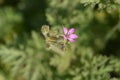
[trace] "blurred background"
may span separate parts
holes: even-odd
[[[120,80],[120,0],[76,0],[72,1],[68,0],[0,0],[0,80]],[[64,25],[69,28],[75,27],[75,33],[80,37],[73,43],[69,44],[71,48],[66,51],[63,56],[58,55],[54,50],[48,50],[46,46],[46,42],[44,37],[41,32],[42,25],[49,25],[52,33],[55,29],[59,29],[61,33]]]

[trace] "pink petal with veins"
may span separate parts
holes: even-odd
[[[75,40],[71,38],[68,38],[69,41],[73,43]]]
[[[69,37],[74,39],[79,37],[75,34],[71,34],[70,36],[69,34]]]
[[[73,34],[75,30],[74,28],[71,28],[68,33],[69,34]]]
[[[65,26],[64,28],[63,31],[64,29],[64,34],[67,34],[68,32],[68,30]]]

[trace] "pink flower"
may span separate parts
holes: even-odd
[[[77,38],[79,37],[75,34],[74,33],[75,29],[73,28],[72,27],[69,31],[65,26],[63,30],[64,30],[64,39],[67,40],[67,38],[70,42],[74,42],[76,38]]]

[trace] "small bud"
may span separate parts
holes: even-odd
[[[46,37],[48,37],[49,30],[49,26],[47,25],[43,25],[41,29],[42,34]]]
[[[56,28],[52,28],[49,35],[52,36],[53,36],[57,37],[59,34],[59,30]]]

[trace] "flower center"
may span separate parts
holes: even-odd
[[[68,34],[64,35],[67,37],[65,38],[69,38],[69,35]]]

